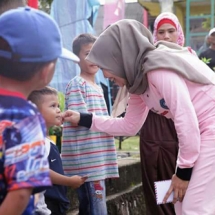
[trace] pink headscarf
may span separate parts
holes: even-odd
[[[165,13],[161,13],[155,20],[154,24],[153,39],[155,44],[158,40],[157,39],[157,35],[158,25],[163,19],[167,19],[172,21],[175,24],[177,32],[178,32],[178,39],[177,44],[181,46],[185,45],[184,44],[184,34],[180,23],[178,19],[173,13],[169,12],[163,12]]]

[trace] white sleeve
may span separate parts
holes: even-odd
[[[45,157],[48,158],[50,151],[51,143],[50,142],[52,141],[47,138],[45,138]]]
[[[41,192],[35,195],[35,197],[36,195],[38,199],[37,200],[35,203],[35,212],[39,213],[41,215],[50,215],[51,213],[51,212],[47,207],[46,202],[45,204],[45,199],[44,195],[45,191]]]

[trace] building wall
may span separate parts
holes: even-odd
[[[135,3],[126,3],[125,6],[125,18],[128,19],[134,19],[138,21],[143,22],[143,10],[142,6],[138,3],[137,2]],[[98,35],[103,31],[103,27],[104,11],[104,7],[102,4],[99,9],[99,10],[96,22],[94,26],[94,27],[96,34],[97,35]]]

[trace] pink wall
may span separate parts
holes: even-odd
[[[105,0],[104,9],[104,18],[103,29],[104,29],[109,25],[119,20],[124,18],[125,8],[125,1],[123,0]]]

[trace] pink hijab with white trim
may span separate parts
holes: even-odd
[[[170,20],[175,24],[177,32],[178,32],[178,37],[177,44],[181,46],[184,46],[184,34],[180,23],[178,19],[173,13],[169,12],[164,12],[162,13],[158,16],[157,17],[155,20],[154,25],[153,37],[154,43],[158,42],[157,35],[157,30],[159,29],[157,29],[159,22],[163,20],[164,19],[168,19]]]

